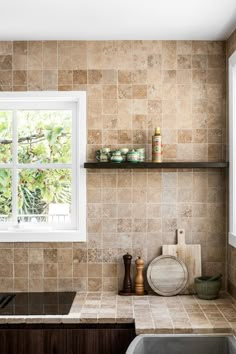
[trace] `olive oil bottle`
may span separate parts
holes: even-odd
[[[155,162],[162,162],[162,138],[161,134],[160,127],[156,127],[155,130],[154,134],[152,137],[152,161]]]

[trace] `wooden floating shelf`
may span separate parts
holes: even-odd
[[[205,162],[189,162],[185,161],[181,162],[165,162],[157,163],[150,161],[146,161],[144,162],[140,162],[136,163],[128,162],[119,163],[111,162],[88,162],[84,163],[84,168],[95,169],[184,169],[205,168],[227,168],[230,163],[221,161]]]

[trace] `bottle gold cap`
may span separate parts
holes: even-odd
[[[156,127],[158,128],[155,128],[155,135],[160,135],[161,133],[160,127]]]

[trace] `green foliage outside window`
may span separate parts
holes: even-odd
[[[17,112],[18,150],[18,163],[23,164],[28,163],[32,164],[49,163],[71,163],[71,142],[72,120],[70,111],[21,111]],[[18,175],[18,214],[47,214],[50,203],[71,204],[71,169],[51,169],[31,168],[29,169],[20,169]],[[0,112],[0,163],[12,163],[12,112]],[[12,209],[12,174],[11,169],[0,169],[0,214],[7,215],[11,215]]]

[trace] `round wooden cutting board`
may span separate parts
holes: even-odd
[[[157,294],[165,296],[171,296],[176,295],[182,291],[185,287],[187,283],[188,277],[188,273],[187,269],[185,265],[181,260],[176,257],[167,255],[163,255],[155,258],[149,265],[147,271],[147,279],[150,286]]]

